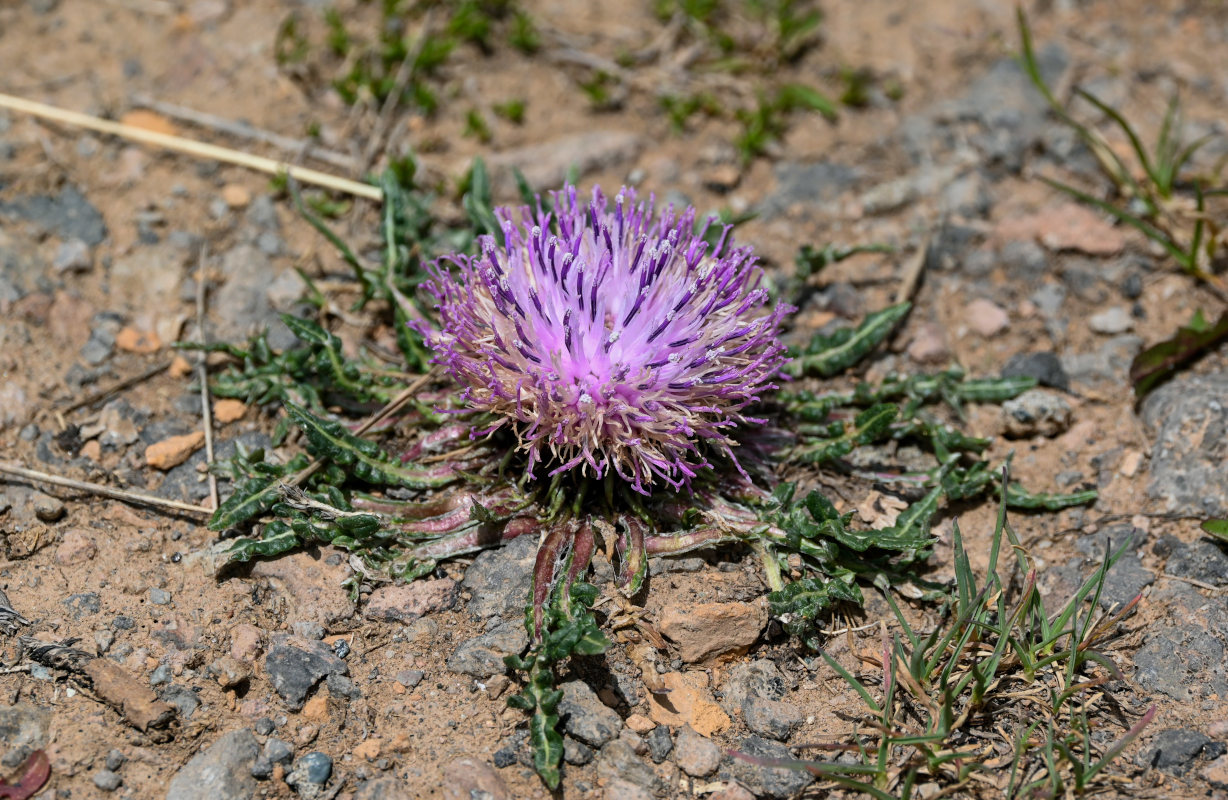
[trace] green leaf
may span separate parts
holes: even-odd
[[[340,423],[319,418],[294,403],[286,402],[285,407],[290,416],[305,434],[309,451],[317,458],[331,460],[342,467],[350,467],[354,476],[368,483],[424,489],[440,487],[457,479],[455,475],[447,472],[439,473],[419,467],[400,464],[385,453],[376,443],[353,435]]]
[[[1137,355],[1131,363],[1130,374],[1136,397],[1143,397],[1162,381],[1174,374],[1183,366],[1191,362],[1210,349],[1228,339],[1228,313],[1226,313],[1212,326],[1203,318],[1200,310],[1187,326],[1179,328],[1173,336],[1148,348]]]
[[[817,642],[814,633],[820,615],[840,602],[847,602],[861,606],[864,601],[859,587],[850,580],[811,576],[789,583],[781,590],[769,593],[768,600],[771,614],[781,621],[786,631],[792,635],[797,636],[809,644],[812,639]]]
[[[816,335],[801,355],[785,365],[785,371],[792,376],[815,375],[822,377],[830,377],[857,363],[888,337],[898,322],[907,316],[912,304],[905,302],[868,315],[857,328],[843,328],[828,336]]]
[[[219,571],[230,564],[246,562],[254,558],[273,557],[299,547],[303,542],[302,538],[289,524],[282,520],[276,520],[265,526],[259,538],[239,538],[225,544],[227,548],[222,551],[222,559],[216,566]]]
[[[806,438],[803,446],[793,452],[794,459],[806,463],[822,463],[844,457],[856,447],[866,445],[885,438],[890,435],[890,427],[899,415],[899,409],[895,404],[885,403],[874,406],[859,413],[851,425],[847,426],[837,423],[831,427],[834,435],[824,438]]]
[[[779,110],[787,112],[797,110],[810,110],[819,112],[829,121],[835,122],[839,116],[837,105],[830,99],[813,88],[800,84],[787,84],[779,88],[777,95],[776,105]]]
[[[1202,522],[1200,526],[1202,530],[1224,541],[1228,541],[1228,519],[1210,519]]]
[[[1006,488],[1006,503],[1009,508],[1030,510],[1041,509],[1051,511],[1055,511],[1070,507],[1094,502],[1098,496],[1098,492],[1091,490],[1066,494],[1054,494],[1034,493],[1027,490],[1016,482],[1010,482]]]

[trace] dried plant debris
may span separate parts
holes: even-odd
[[[4,591],[0,588],[0,632],[8,636],[12,636],[23,626],[30,626],[30,622],[12,607],[11,603]]]
[[[156,729],[165,729],[174,721],[176,714],[174,707],[158,699],[154,691],[126,670],[109,659],[95,656],[64,643],[47,642],[30,637],[21,637],[21,643],[29,659],[44,666],[65,672],[80,686],[93,692],[97,697],[120,713],[126,722],[143,732],[151,733]],[[166,735],[164,730],[158,736]]]

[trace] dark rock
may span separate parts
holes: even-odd
[[[309,693],[323,679],[333,673],[344,675],[348,673],[348,667],[344,661],[336,656],[326,644],[297,638],[294,645],[287,643],[287,637],[282,637],[284,642],[275,644],[268,652],[265,663],[265,671],[274,688],[292,711],[301,709]]]
[[[151,686],[157,686],[167,684],[172,680],[173,674],[170,665],[166,664],[161,664],[153,670],[150,676],[150,682]]]
[[[1228,375],[1219,373],[1203,376],[1182,376],[1158,388],[1142,404],[1142,419],[1156,433],[1150,464],[1151,475],[1147,490],[1150,497],[1166,501],[1166,510],[1177,513],[1222,516],[1228,513],[1228,473],[1223,466],[1228,457]]]
[[[57,196],[38,195],[23,197],[11,203],[0,203],[0,213],[28,221],[43,231],[56,236],[62,240],[79,239],[92,248],[106,239],[107,231],[102,215],[88,201],[74,185],[66,184]]]
[[[225,734],[206,750],[193,757],[172,779],[166,796],[167,800],[243,800],[255,796],[257,784],[251,774],[251,769],[259,754],[259,746],[249,729],[239,729]]]
[[[1135,300],[1141,297],[1143,292],[1143,280],[1141,274],[1133,272],[1125,277],[1118,288],[1123,297],[1130,300]]]
[[[520,654],[528,644],[528,636],[523,623],[518,620],[501,623],[485,634],[463,642],[447,660],[447,667],[453,672],[470,675],[477,678],[486,678],[501,673],[506,669],[502,659],[507,655]]]
[[[1178,542],[1172,546],[1172,550],[1165,567],[1166,574],[1195,580],[1217,586],[1228,585],[1228,557],[1223,546],[1218,541],[1206,538],[1201,538],[1190,544]]]
[[[252,727],[256,733],[262,736],[267,736],[271,734],[275,728],[273,720],[267,717],[263,717],[256,720]]]
[[[668,757],[673,748],[673,742],[667,727],[663,725],[659,725],[644,737],[647,745],[650,757],[654,763],[660,764]]]
[[[838,199],[843,193],[856,185],[860,175],[859,171],[846,165],[827,162],[805,163],[782,161],[775,166],[776,188],[762,203],[763,214],[769,218],[783,214],[795,207],[803,208],[808,214],[821,213],[824,208]]]
[[[1107,572],[1099,601],[1101,606],[1106,610],[1113,608],[1120,610],[1145,588],[1155,582],[1155,574],[1149,570],[1145,569],[1137,555],[1133,553],[1125,553]]]
[[[762,736],[781,741],[785,741],[804,720],[804,716],[794,704],[777,700],[768,699],[751,693],[742,704],[743,719],[751,731]]]
[[[1144,768],[1157,768],[1170,773],[1180,775],[1188,771],[1203,752],[1205,747],[1212,743],[1211,739],[1197,731],[1189,729],[1167,729],[1156,734],[1137,757],[1137,763]]]
[[[578,741],[570,736],[564,736],[564,749],[563,756],[566,763],[578,766],[580,766],[590,763],[593,759],[595,751],[590,747]],[[497,760],[498,753],[496,753],[496,766],[501,766]]]
[[[763,767],[734,757],[726,757],[722,763],[719,775],[724,780],[735,780],[744,785],[758,797],[785,800],[792,797],[814,781],[814,776],[804,771]],[[736,749],[742,753],[753,758],[772,759],[793,759],[792,754],[784,745],[755,736],[751,736],[742,740]]]
[[[467,569],[461,587],[472,595],[467,607],[470,613],[477,618],[483,620],[496,616],[507,618],[523,618],[524,600],[530,589],[537,548],[536,538],[529,536],[520,536],[502,548],[482,552]]]
[[[361,690],[353,680],[347,676],[335,673],[330,673],[326,679],[326,683],[330,696],[341,699],[354,700],[358,699],[363,696]]]
[[[1069,379],[1056,353],[1050,351],[1020,354],[1011,357],[1001,371],[1001,378],[1030,377],[1037,380],[1038,384],[1066,391],[1069,389]]]
[[[508,737],[505,744],[496,751],[492,758],[493,764],[498,768],[505,768],[516,764],[521,758],[521,754],[527,750],[527,731],[517,731]],[[567,740],[565,736],[565,749]]]
[[[263,750],[262,756],[272,764],[288,764],[293,758],[293,748],[288,742],[271,736],[265,743]]]
[[[195,692],[187,687],[175,684],[170,684],[157,692],[160,699],[175,707],[181,719],[188,720],[201,704]]]
[[[287,784],[294,785],[304,782],[319,785],[326,784],[331,775],[333,765],[331,757],[321,752],[315,751],[304,755],[296,761],[293,768],[287,776]]]
[[[589,686],[579,679],[562,684],[563,697],[559,704],[559,714],[568,733],[586,743],[599,748],[617,736],[622,727],[622,721],[617,712],[605,705],[601,701]]]

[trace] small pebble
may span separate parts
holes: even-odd
[[[395,678],[396,681],[407,688],[412,688],[418,685],[424,677],[424,671],[415,669],[403,670],[396,673]]]
[[[264,736],[268,736],[274,731],[275,727],[273,720],[267,717],[263,717],[256,720],[253,726],[254,731],[259,735]]]
[[[1009,317],[1006,311],[989,300],[979,298],[969,303],[965,310],[965,320],[972,331],[983,337],[991,337],[1005,330],[1009,325]]]
[[[92,779],[96,787],[105,792],[112,792],[119,788],[122,782],[121,776],[111,770],[103,769],[93,774]]]
[[[1091,316],[1088,320],[1088,326],[1094,332],[1107,335],[1114,335],[1127,332],[1133,328],[1134,321],[1128,309],[1124,307],[1116,306],[1105,310]]]
[[[314,751],[304,755],[295,764],[294,772],[300,774],[307,782],[321,785],[326,783],[331,775],[332,769],[332,759],[322,752]]]
[[[127,759],[123,752],[117,749],[111,749],[106,756],[105,763],[107,769],[113,771],[117,771],[123,766]]]
[[[38,519],[44,522],[53,522],[57,521],[63,517],[66,511],[65,504],[57,498],[40,494],[34,500],[33,504],[35,515]]]
[[[150,600],[152,604],[161,606],[168,605],[171,601],[171,595],[170,593],[158,588],[150,588]]]

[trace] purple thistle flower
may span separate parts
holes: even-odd
[[[513,420],[531,474],[537,463],[550,462],[552,475],[578,467],[600,478],[611,471],[646,495],[657,477],[674,488],[688,486],[698,470],[712,467],[707,457],[713,450],[735,459],[731,431],[741,424],[763,422],[743,413],[777,378],[787,355],[777,336],[781,318],[792,309],[782,304],[767,311],[768,294],[750,247],[732,248],[727,227],[711,252],[702,238],[712,219],[694,234],[695,211],[654,213],[653,201],[637,204],[634,190],[623,188],[611,208],[598,188],[589,204],[581,205],[574,186],[554,194],[555,212],[521,208],[522,224],[516,225],[508,208],[495,210],[506,242],[500,247],[493,236],[479,236],[480,256],[451,255],[433,264],[426,288],[435,300],[442,330],[419,326],[436,358],[462,387],[467,405],[502,416],[496,428]]]

